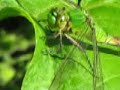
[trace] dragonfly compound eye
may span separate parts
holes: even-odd
[[[56,16],[55,18],[50,12],[48,15],[48,24],[51,25],[55,25],[56,20]]]

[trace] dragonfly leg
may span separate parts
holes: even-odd
[[[70,40],[73,44],[79,48],[84,54],[90,67],[92,71],[94,70],[91,63],[89,58],[88,57],[86,53],[80,44],[75,40],[69,36],[70,35],[65,34],[65,37]]]
[[[63,47],[62,38],[63,34],[62,36],[62,30],[58,30],[60,31],[56,34],[56,33],[53,35],[47,36],[48,39],[55,39],[59,37],[61,38],[59,38],[60,42],[60,48],[56,51],[60,52],[58,51],[62,51]]]
[[[57,33],[56,35],[56,33],[52,35],[47,36],[48,39],[55,39],[60,36],[60,33]]]
[[[61,51],[63,47],[62,38],[62,33],[61,29],[59,33],[60,35],[60,49]]]

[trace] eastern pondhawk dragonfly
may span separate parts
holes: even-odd
[[[48,27],[51,33],[50,34],[47,41],[51,43],[55,38],[60,44],[59,52],[57,53],[63,52],[67,49],[64,45],[67,41],[68,43],[66,44],[73,44],[73,48],[70,50],[71,51],[66,53],[62,56],[66,55],[66,56],[62,58],[64,59],[60,66],[59,70],[57,71],[49,89],[50,90],[58,90],[62,88],[63,90],[63,87],[60,87],[60,83],[63,82],[60,80],[63,74],[64,70],[69,63],[68,62],[76,63],[80,65],[92,76],[93,76],[93,90],[103,90],[104,88],[103,78],[102,73],[102,69],[100,63],[101,63],[100,61],[97,44],[96,34],[94,24],[89,16],[85,10],[81,9],[81,7],[77,6],[79,5],[81,0],[78,0],[78,4],[78,5],[73,3],[73,2],[69,0],[68,2],[74,6],[75,6],[75,10],[71,10],[69,13],[66,7],[55,7],[51,9],[48,15]],[[90,43],[93,47],[93,51],[94,59],[92,60],[91,61],[88,55],[87,56],[86,48],[88,45],[85,47],[83,42],[85,42]],[[106,39],[104,43],[108,43],[116,45],[118,45],[118,41],[116,40]],[[84,60],[88,65],[87,69],[85,65],[80,63],[81,62]],[[78,51],[79,53],[79,58],[76,57],[78,56],[75,56],[75,49],[77,53]],[[55,54],[51,54],[51,55],[55,56]],[[75,59],[79,59],[80,60],[73,60]],[[73,52],[74,54],[72,57]],[[60,56],[57,57],[61,57],[61,54]],[[90,38],[89,39],[89,40],[86,39]],[[48,40],[50,40],[51,38],[51,41]],[[69,51],[68,49],[67,51]],[[91,63],[92,62],[94,63]]]

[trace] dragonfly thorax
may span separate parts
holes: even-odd
[[[65,8],[60,9],[62,8],[57,9],[59,8],[54,8],[52,9],[51,9],[50,13],[48,15],[48,25],[51,30],[55,32],[58,32],[60,30],[65,31],[65,32],[70,30],[71,27],[69,15],[67,14]]]

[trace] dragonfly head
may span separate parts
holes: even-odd
[[[51,9],[50,13],[48,15],[48,25],[51,30],[55,32],[55,31],[58,32],[60,30],[65,30],[68,26],[69,21],[70,22],[69,16],[66,11],[65,7],[61,8],[56,8],[58,7]]]

